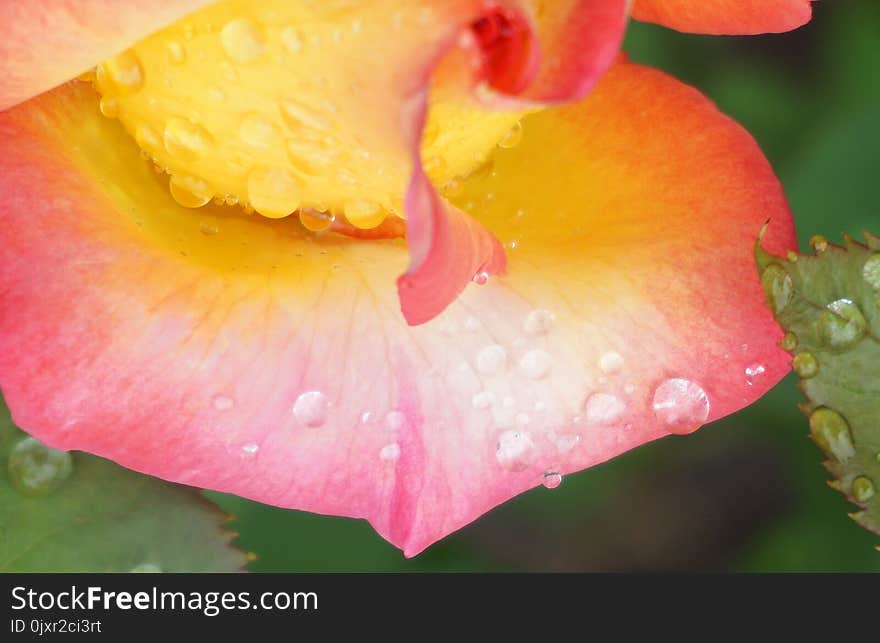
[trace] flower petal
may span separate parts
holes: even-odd
[[[784,32],[798,28],[810,21],[812,14],[812,0],[636,0],[631,14],[638,20],[656,23],[684,32],[724,35],[747,35]]]
[[[206,4],[212,0],[93,0],[29,0],[25,2],[0,2],[0,24],[3,28],[3,38],[0,44],[0,111],[62,83],[83,72],[159,28],[176,20]]]
[[[569,474],[671,432],[689,431],[757,399],[788,367],[752,264],[751,247],[764,220],[772,220],[765,243],[776,252],[794,244],[791,220],[778,182],[751,137],[694,91],[655,71],[624,63],[610,72],[586,101],[526,118],[523,143],[496,155],[494,169],[472,178],[460,203],[506,241],[516,240],[507,276],[469,287],[441,316],[419,327],[406,326],[389,283],[408,261],[402,240],[367,241],[304,235],[294,221],[268,222],[210,206],[196,213],[177,207],[117,124],[98,116],[89,87],[74,83],[0,116],[0,138],[18,154],[0,160],[0,240],[6,252],[0,270],[0,385],[17,424],[54,447],[86,450],[156,476],[297,509],[365,518],[410,556],[555,472]]]

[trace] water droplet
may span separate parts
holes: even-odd
[[[875,487],[872,481],[867,476],[859,476],[854,479],[852,483],[852,495],[857,502],[864,503],[871,499],[875,494]]]
[[[809,244],[814,251],[818,254],[823,253],[827,251],[829,247],[829,242],[824,236],[820,235],[815,235],[809,240]]]
[[[142,65],[134,52],[128,50],[101,63],[96,69],[96,81],[103,94],[112,93],[118,95],[126,95],[134,93],[141,89],[144,83],[144,73]]]
[[[827,454],[832,456],[840,462],[846,462],[855,455],[850,427],[842,415],[827,407],[819,407],[810,415],[809,422],[811,435],[818,446]]]
[[[797,375],[803,379],[809,379],[815,377],[819,371],[819,364],[816,358],[810,353],[806,352],[802,352],[795,355],[792,362],[792,366]]]
[[[519,370],[526,378],[538,380],[544,377],[548,374],[552,367],[552,357],[545,351],[541,349],[534,349],[525,353],[521,358],[519,364]]]
[[[25,437],[17,442],[9,454],[7,466],[10,483],[21,493],[28,496],[45,496],[57,489],[73,473],[73,460],[70,453],[50,448],[31,437]]]
[[[606,425],[611,423],[618,419],[626,410],[626,405],[618,398],[612,394],[604,393],[597,393],[592,395],[586,400],[585,407],[585,417],[588,423],[599,425]]]
[[[329,403],[327,397],[322,393],[318,391],[308,391],[298,396],[293,408],[293,412],[300,423],[307,427],[315,428],[323,425],[327,419]]]
[[[166,44],[167,58],[170,63],[176,65],[182,64],[185,60],[186,56],[185,48],[179,41],[171,40]]]
[[[472,397],[472,406],[477,409],[485,409],[490,407],[495,402],[495,394],[489,391],[484,391],[476,394]]]
[[[533,443],[528,433],[521,431],[508,430],[499,435],[496,446],[496,458],[501,467],[509,471],[516,472],[525,470],[530,463],[533,447]]]
[[[794,289],[791,277],[781,265],[773,263],[768,265],[762,273],[761,278],[762,285],[769,303],[774,312],[779,313],[787,307],[792,299]]]
[[[214,196],[213,191],[205,181],[197,177],[186,175],[173,175],[169,181],[169,188],[172,196],[177,203],[182,206],[188,208],[198,208],[207,204]]]
[[[232,409],[234,406],[234,402],[231,398],[222,395],[218,395],[213,398],[213,405],[216,410],[221,411],[226,411]]]
[[[301,188],[298,182],[287,169],[279,167],[267,167],[263,166],[255,169],[249,174],[247,184],[249,202],[258,213],[269,218],[282,218],[288,216],[299,207],[301,200]]]
[[[259,114],[253,113],[248,115],[242,120],[239,131],[239,135],[242,141],[253,147],[260,148],[267,148],[274,144],[278,135],[276,128],[271,122]]]
[[[528,314],[525,319],[523,325],[524,332],[530,335],[542,335],[548,333],[553,327],[555,320],[553,313],[545,309],[535,309]]]
[[[506,366],[507,354],[504,348],[499,345],[495,344],[487,346],[480,350],[477,357],[477,369],[481,374],[488,375],[493,375],[498,373]]]
[[[384,446],[381,450],[379,456],[381,460],[386,461],[395,461],[399,458],[401,450],[399,445],[395,442]]]
[[[315,210],[310,208],[307,208],[300,211],[299,218],[301,225],[312,232],[320,232],[329,229],[335,220],[335,218],[332,214]]]
[[[142,563],[132,568],[129,573],[163,573],[161,568],[157,565],[152,563]]]
[[[135,139],[138,145],[141,149],[149,154],[155,154],[162,146],[162,142],[154,130],[148,126],[140,123],[135,130]]]
[[[746,381],[749,386],[753,386],[758,379],[765,373],[766,369],[763,365],[755,363],[745,368],[745,375]]]
[[[490,276],[488,272],[484,271],[480,271],[473,276],[472,280],[475,284],[480,285],[484,285],[488,283]]]
[[[787,332],[783,337],[780,343],[780,348],[788,352],[792,352],[797,349],[798,343],[798,339],[797,335],[793,332]]]
[[[602,355],[599,361],[600,370],[606,374],[612,374],[620,371],[623,365],[624,361],[621,355],[617,352],[611,351]]]
[[[406,421],[406,417],[403,412],[395,410],[387,413],[384,419],[384,424],[386,429],[392,432],[397,432],[404,428]]]
[[[354,226],[361,229],[370,229],[379,226],[386,218],[386,213],[379,204],[365,199],[356,198],[348,200],[344,203],[343,208],[344,214],[347,220]]]
[[[818,324],[819,333],[825,343],[833,349],[842,350],[851,347],[865,336],[868,325],[866,320],[857,305],[848,299],[839,299],[827,305],[825,310],[820,313]]]
[[[118,101],[112,97],[102,97],[99,103],[99,110],[105,117],[113,119],[118,117]]]
[[[171,118],[166,124],[163,135],[164,146],[168,153],[177,158],[184,161],[195,161],[207,155],[214,143],[212,136],[202,127],[180,118]]]
[[[514,126],[503,135],[498,144],[502,149],[510,149],[518,145],[522,141],[523,135],[523,128],[521,122],[517,121]]]
[[[259,450],[259,445],[252,443],[241,446],[242,456],[243,458],[247,459],[251,458],[255,456]]]
[[[325,131],[330,129],[330,123],[327,118],[317,111],[291,99],[285,99],[280,102],[282,116],[285,122],[292,131],[297,132],[304,129],[309,130],[314,130],[318,132]]]
[[[303,40],[300,31],[294,27],[286,27],[281,32],[281,39],[284,47],[290,54],[297,54],[303,49]]]
[[[862,273],[864,279],[872,289],[880,291],[880,252],[874,252],[867,260],[863,267]]]
[[[262,56],[266,47],[266,38],[259,26],[247,18],[236,18],[227,23],[220,32],[221,43],[225,53],[233,62],[246,64],[254,62]]]
[[[201,221],[199,228],[201,233],[206,236],[213,236],[219,233],[219,227],[215,224],[211,222],[205,221]]]
[[[554,489],[558,488],[561,484],[563,480],[563,476],[559,472],[555,471],[548,471],[543,474],[542,479],[542,484],[545,488],[550,489]]]
[[[665,381],[659,385],[654,394],[652,407],[656,416],[666,427],[670,433],[684,435],[694,432],[707,420],[710,409],[710,402],[708,396],[701,386],[688,380],[679,378],[674,378]]]

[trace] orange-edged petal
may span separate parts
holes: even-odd
[[[812,0],[635,0],[631,15],[636,19],[659,24],[684,32],[723,35],[751,35],[765,33],[779,33],[795,29],[810,21],[812,14]]]
[[[611,71],[586,101],[527,117],[520,146],[498,152],[491,168],[472,178],[458,203],[512,246],[508,274],[467,290],[437,318],[416,328],[405,324],[391,282],[409,260],[403,240],[364,241],[331,236],[315,240],[292,221],[271,222],[211,206],[195,213],[178,208],[117,125],[98,116],[90,89],[76,83],[0,115],[0,138],[18,154],[0,159],[0,239],[5,251],[0,270],[0,385],[17,424],[55,447],[87,450],[163,478],[233,493],[280,506],[368,519],[382,535],[412,555],[507,499],[556,475],[576,472],[669,432],[684,433],[753,401],[781,377],[788,366],[753,267],[750,250],[764,221],[771,220],[766,244],[778,252],[794,244],[791,220],[780,186],[753,140],[698,93],[657,72],[624,63]]]
[[[28,0],[23,2],[7,1],[0,3],[0,24],[3,34],[0,50],[0,111],[67,81],[154,31],[209,3],[209,0]]]

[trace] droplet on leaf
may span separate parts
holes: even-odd
[[[846,462],[856,454],[849,425],[842,415],[832,409],[825,407],[820,407],[810,415],[809,422],[811,435],[818,446],[827,454],[834,457],[838,462]]]
[[[820,314],[818,325],[819,332],[824,342],[834,350],[844,350],[854,345],[864,337],[867,331],[868,323],[856,304],[849,299],[842,298],[830,303]]]
[[[45,496],[57,489],[73,473],[73,462],[71,453],[50,448],[31,437],[25,437],[16,444],[10,453],[7,466],[10,483],[21,493],[28,496]]]
[[[815,356],[807,352],[800,352],[794,358],[792,364],[793,369],[801,379],[809,379],[815,377],[819,371],[819,365]]]

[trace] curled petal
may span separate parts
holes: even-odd
[[[0,111],[62,83],[94,66],[102,60],[115,54],[152,32],[209,3],[211,0],[32,0],[23,2],[13,1],[0,2],[0,24],[4,28],[0,47]]]
[[[812,14],[812,0],[636,0],[631,14],[636,19],[660,24],[684,32],[724,35],[747,35],[784,32],[798,28],[810,21]]]
[[[266,223],[210,205],[196,214],[178,208],[116,124],[98,116],[90,89],[80,84],[64,87],[0,116],[0,137],[17,155],[0,159],[0,238],[6,254],[0,268],[0,385],[17,424],[54,447],[83,449],[162,478],[237,494],[274,505],[367,519],[386,538],[412,555],[511,497],[541,483],[544,473],[572,473],[663,435],[686,432],[752,402],[783,375],[788,365],[752,264],[751,248],[764,221],[771,221],[765,245],[778,252],[794,244],[791,220],[780,186],[752,138],[699,94],[656,71],[621,63],[580,103],[527,117],[521,145],[495,154],[494,171],[473,176],[460,200],[511,249],[508,273],[466,291],[433,321],[413,328],[404,323],[390,282],[409,261],[403,240],[311,239],[292,221]]]

